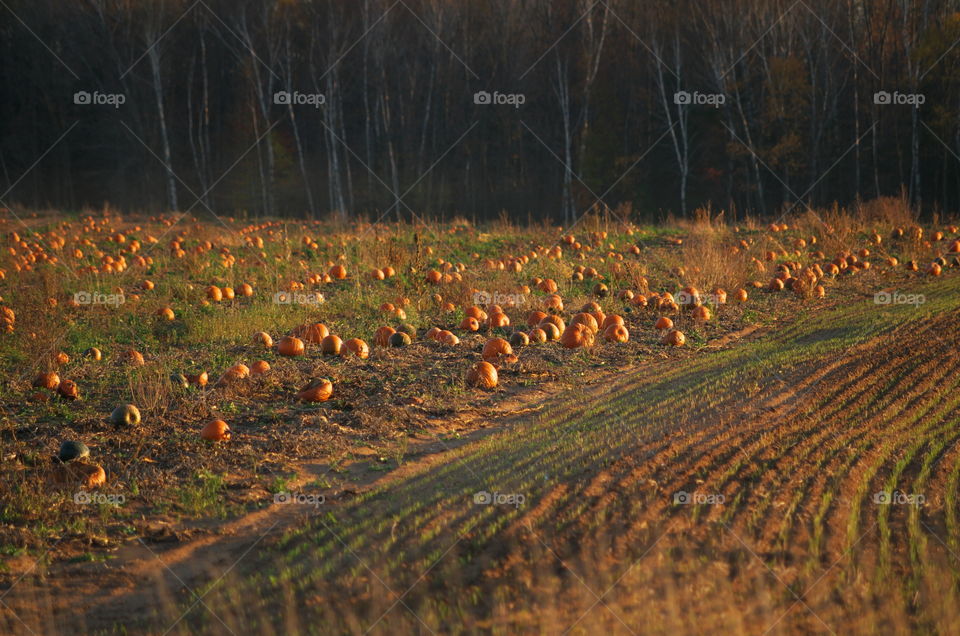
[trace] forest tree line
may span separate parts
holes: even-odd
[[[0,205],[72,209],[109,204],[123,209],[211,211],[230,214],[388,218],[444,217],[542,219],[570,222],[591,207],[629,205],[642,216],[688,215],[699,206],[772,214],[794,206],[827,205],[902,193],[926,212],[960,208],[960,6],[949,0],[79,0],[5,0],[0,12]]]

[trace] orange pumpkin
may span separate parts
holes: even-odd
[[[321,346],[321,353],[324,355],[340,355],[343,344],[342,340],[338,336],[330,334],[323,338],[320,344]]]
[[[249,377],[250,373],[250,369],[245,364],[241,363],[237,363],[228,369],[228,372],[240,379],[244,378]]]
[[[704,305],[699,305],[694,308],[692,315],[695,320],[703,322],[708,322],[711,318],[711,313],[708,307]]]
[[[325,337],[329,334],[329,330],[323,323],[314,323],[312,324],[302,325],[296,328],[292,333],[293,336],[304,339],[304,340],[313,344],[320,344]]]
[[[59,395],[65,399],[72,400],[79,399],[79,389],[77,384],[71,380],[65,379],[59,383],[56,390]]]
[[[663,316],[656,321],[655,325],[655,329],[660,330],[668,330],[673,328],[673,321],[669,317]]]
[[[552,314],[542,320],[538,326],[542,328],[547,324],[553,324],[557,329],[557,330],[562,332],[566,328],[566,324],[560,316]]]
[[[254,344],[260,345],[266,348],[269,348],[273,346],[273,341],[270,335],[265,332],[261,331],[254,334],[252,340]]]
[[[665,333],[661,339],[661,343],[670,346],[683,346],[686,340],[685,335],[679,330],[674,329]]]
[[[375,343],[377,346],[386,347],[390,346],[390,338],[396,331],[395,329],[389,326],[383,326],[378,328],[375,334]]]
[[[145,362],[143,355],[139,352],[133,349],[129,349],[121,355],[121,360],[124,362],[133,366],[143,366]]]
[[[92,490],[98,488],[106,483],[106,474],[102,466],[76,461],[54,465],[48,475],[55,484],[81,488],[85,490]]]
[[[547,341],[547,335],[544,329],[538,327],[534,327],[528,334],[530,342],[543,344]],[[556,329],[555,325],[553,329]]]
[[[202,428],[201,433],[202,439],[213,442],[229,441],[231,438],[231,432],[229,426],[222,420],[217,419],[208,423]]]
[[[206,295],[208,299],[215,302],[219,302],[223,300],[223,294],[220,288],[215,286],[209,286],[206,291]]]
[[[610,324],[603,332],[604,339],[608,342],[612,342],[623,343],[629,341],[629,332],[623,324]]]
[[[169,321],[174,321],[175,317],[174,311],[169,307],[163,307],[157,310],[156,315]]]
[[[473,365],[468,371],[466,377],[467,385],[488,390],[495,388],[498,383],[498,374],[496,368],[488,362],[484,361],[480,361]]]
[[[277,345],[279,355],[290,357],[303,355],[305,351],[305,346],[302,340],[294,336],[284,336]]]
[[[344,351],[348,354],[354,355],[362,359],[366,359],[369,355],[369,348],[366,342],[358,338],[353,338],[348,340],[344,344]]]
[[[475,318],[478,322],[487,320],[488,317],[486,312],[479,307],[475,306],[471,306],[465,310],[465,316]]]
[[[333,279],[340,280],[344,280],[347,276],[347,272],[346,268],[342,265],[335,265],[329,269],[328,275]]]
[[[203,371],[198,374],[191,374],[185,375],[189,383],[198,385],[199,386],[205,386],[208,382],[208,375],[206,371]]]
[[[502,356],[512,355],[512,348],[508,341],[502,338],[492,338],[485,343],[481,356],[485,361],[496,361]]]
[[[260,375],[265,373],[270,370],[270,366],[268,362],[264,360],[260,360],[251,365],[250,370],[251,374],[256,375]]]
[[[564,308],[564,305],[561,297],[557,294],[553,294],[544,298],[544,307],[547,312],[562,312]]]
[[[540,290],[549,294],[555,294],[558,290],[558,286],[555,280],[551,279],[546,279],[539,282],[537,286]]]
[[[58,374],[54,372],[48,372],[46,373],[42,373],[37,376],[33,382],[32,386],[36,388],[45,388],[53,391],[60,383],[60,378]]]
[[[600,326],[600,331],[605,333],[607,329],[611,326],[616,325],[624,325],[624,320],[621,316],[614,314],[609,315],[605,317],[605,318]]]
[[[460,324],[459,327],[462,330],[474,332],[479,330],[479,323],[476,318],[470,316],[466,316]]]
[[[326,401],[331,397],[333,390],[333,383],[326,379],[318,379],[310,382],[299,392],[297,397],[300,401],[313,403]]]
[[[534,310],[528,314],[527,319],[527,325],[530,327],[536,327],[547,315],[544,311]]]
[[[488,325],[491,329],[494,328],[500,328],[504,327],[509,326],[510,322],[510,318],[503,313],[491,313],[488,321]]]
[[[460,340],[456,335],[449,331],[443,330],[438,335],[437,339],[444,344],[449,346],[453,346],[459,344]]]
[[[563,332],[560,337],[560,342],[563,347],[572,349],[582,347],[588,347],[593,345],[594,337],[594,331],[588,326],[582,323],[571,323]]]
[[[590,330],[594,335],[599,330],[599,326],[595,317],[589,313],[582,312],[575,315],[571,321],[570,326],[581,324]]]

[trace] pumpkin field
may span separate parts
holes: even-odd
[[[104,633],[624,633],[948,633],[958,625],[960,442],[957,355],[960,339],[960,228],[948,221],[918,222],[900,200],[882,199],[850,209],[812,210],[771,222],[709,214],[650,226],[608,209],[586,216],[574,227],[458,222],[398,224],[119,215],[111,209],[0,215],[0,366],[0,633],[17,634]]]

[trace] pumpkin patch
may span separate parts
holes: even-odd
[[[204,222],[176,225],[174,216],[163,216],[134,232],[122,219],[92,215],[67,230],[62,253],[77,270],[81,282],[64,278],[62,294],[47,286],[28,299],[17,290],[60,265],[26,257],[38,250],[5,240],[0,260],[0,344],[12,352],[10,392],[21,397],[19,410],[41,434],[18,441],[25,458],[47,457],[35,472],[37,481],[58,479],[61,487],[157,493],[178,513],[197,480],[238,479],[220,494],[252,484],[269,493],[274,478],[250,468],[261,461],[330,461],[369,446],[372,466],[394,468],[404,443],[419,444],[421,433],[451,435],[478,413],[496,413],[501,400],[515,400],[504,412],[524,413],[524,404],[587,380],[586,387],[610,385],[641,368],[667,376],[740,342],[737,333],[776,333],[783,323],[837,304],[858,302],[881,289],[909,289],[911,284],[946,284],[960,273],[960,235],[937,227],[921,237],[944,236],[926,246],[913,229],[894,240],[889,228],[872,229],[836,236],[809,222],[796,227],[714,228],[707,238],[686,226],[669,229],[671,241],[652,239],[630,223],[556,238],[542,229],[497,233],[494,241],[467,225],[449,226],[438,236],[366,232],[366,226],[331,228],[318,221],[230,223],[241,239],[220,232]],[[99,280],[98,306],[74,293]],[[158,248],[148,250],[147,233],[158,238]],[[55,466],[77,466],[70,475]],[[147,246],[130,251],[133,239]],[[122,232],[126,241],[107,240]]]

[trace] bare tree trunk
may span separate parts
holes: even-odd
[[[261,78],[261,56],[257,54],[248,26],[245,12],[241,12],[238,21],[239,26],[238,31],[242,36],[250,57],[250,69],[252,76],[254,93],[260,113],[264,120],[265,126],[270,127],[269,117],[271,101],[273,97],[273,71],[267,68],[268,77],[265,85]],[[275,156],[270,132],[267,132],[264,140],[266,164],[261,176],[265,181],[263,187],[265,193],[264,204],[264,211],[266,215],[272,215],[275,210],[274,190],[275,174]],[[265,32],[269,31],[269,16],[265,11],[263,19]],[[271,53],[273,49],[269,40],[270,36],[267,32],[265,36],[268,41],[267,48]],[[267,59],[272,60],[274,56],[270,55]]]
[[[583,101],[578,156],[582,162],[586,152],[586,144],[589,131],[590,119],[590,95],[599,69],[608,28],[610,9],[609,4],[603,3],[603,13],[599,31],[599,35],[595,34],[593,12],[593,6],[589,7],[587,16],[583,21],[587,31],[586,45],[587,65],[587,70],[582,93]],[[591,1],[587,0],[581,3],[581,8]]]
[[[166,173],[167,193],[169,209],[175,210],[179,208],[177,199],[176,178],[172,166],[170,143],[167,127],[163,99],[163,89],[160,70],[159,57],[159,44],[156,44],[149,49],[148,55],[152,72],[154,92],[160,127],[163,158]]]
[[[336,109],[334,105],[330,104],[324,108],[324,116],[328,133],[330,153],[331,204],[342,220],[347,216],[346,204],[344,199],[340,165],[340,141],[336,139],[334,132],[338,128],[336,120]],[[336,98],[338,87],[335,82],[336,70],[328,72],[326,79],[327,93],[332,99]]]
[[[572,148],[573,144],[570,99],[566,64],[561,62],[559,52],[556,56],[556,90],[560,108],[564,135],[564,166],[561,207],[564,223],[569,225],[574,222],[575,215],[572,191],[572,183],[573,165]]]
[[[307,199],[308,208],[311,218],[316,218],[317,212],[307,169],[304,150],[299,125],[292,98],[287,104],[296,147],[299,167]],[[286,88],[288,93],[292,95],[294,91],[293,82],[294,67],[290,44],[289,32],[286,39],[286,56],[287,60],[286,77]]]
[[[677,91],[672,92],[668,90],[664,76],[662,63],[663,53],[662,47],[654,40],[652,46],[655,53],[655,61],[657,85],[661,102],[667,121],[668,129],[680,173],[680,216],[687,216],[687,186],[689,171],[689,144],[687,127],[689,114],[688,108],[681,104],[676,104],[677,115],[675,120],[672,114],[670,103],[674,94],[680,90],[680,82],[679,78],[682,74],[682,63],[679,33],[675,32],[673,45],[675,62],[675,71],[677,78]]]
[[[260,176],[261,198],[262,206],[264,214],[267,214],[269,197],[267,187],[267,180],[263,158],[259,143],[257,149],[258,166]],[[259,120],[256,107],[252,102],[250,108],[255,137],[260,139],[259,126]]]

